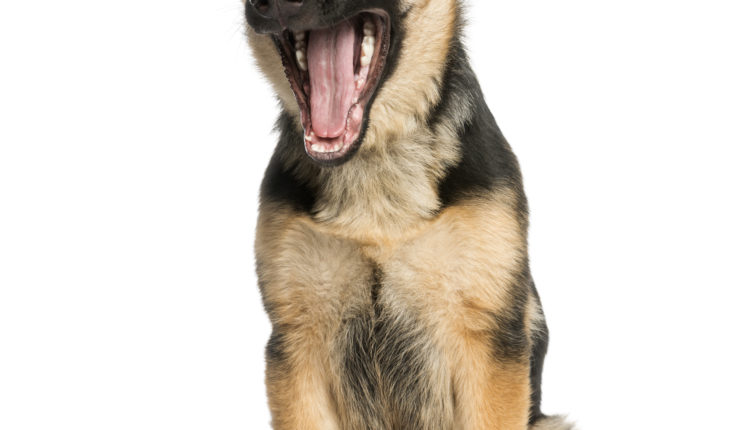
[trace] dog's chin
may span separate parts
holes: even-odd
[[[295,31],[285,30],[272,36],[282,59],[286,75],[299,106],[300,118],[304,133],[303,143],[306,152],[311,159],[323,165],[337,165],[349,160],[355,153],[364,137],[370,106],[384,71],[390,44],[390,24],[388,15],[383,11],[375,10],[362,12],[342,20],[330,27]]]

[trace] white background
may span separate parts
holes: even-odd
[[[265,429],[269,420],[263,388],[263,351],[269,328],[255,284],[252,248],[258,186],[274,143],[275,100],[253,66],[243,36],[242,6],[238,0],[134,0],[128,1],[70,0],[66,1],[3,1],[0,5],[0,427],[4,429]],[[545,411],[569,413],[585,429],[750,429],[747,419],[750,227],[750,150],[750,15],[746,1],[715,0],[555,1],[480,2],[469,9],[468,41],[474,64],[492,110],[522,163],[532,213],[531,258],[552,334],[545,377]]]

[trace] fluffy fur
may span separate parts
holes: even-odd
[[[299,109],[270,36],[247,32],[259,66],[277,92],[283,110],[278,121],[279,141],[262,186],[256,242],[257,271],[264,302],[274,330],[267,347],[267,388],[274,429],[509,429],[560,430],[573,428],[561,418],[544,416],[541,411],[541,374],[548,336],[541,305],[529,270],[527,251],[527,208],[518,164],[487,107],[460,40],[461,8],[456,0],[350,1],[384,9],[391,15],[393,36],[387,69],[370,106],[366,130],[358,151],[346,162],[335,167],[319,165],[305,155]],[[321,11],[342,0],[319,0]]]

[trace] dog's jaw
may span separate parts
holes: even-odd
[[[336,164],[346,161],[355,153],[365,134],[369,107],[384,70],[390,46],[389,16],[383,11],[368,11],[343,20],[333,26],[321,29],[286,31],[272,36],[282,60],[286,75],[299,107],[300,119],[304,132],[304,145],[306,153],[315,161],[321,164]]]

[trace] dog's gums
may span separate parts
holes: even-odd
[[[388,17],[384,13],[366,12],[344,20],[330,27],[305,31],[285,31],[273,37],[281,55],[286,73],[300,109],[300,117],[304,132],[305,150],[310,157],[320,162],[335,162],[355,150],[363,135],[368,107],[384,69],[389,47]]]

